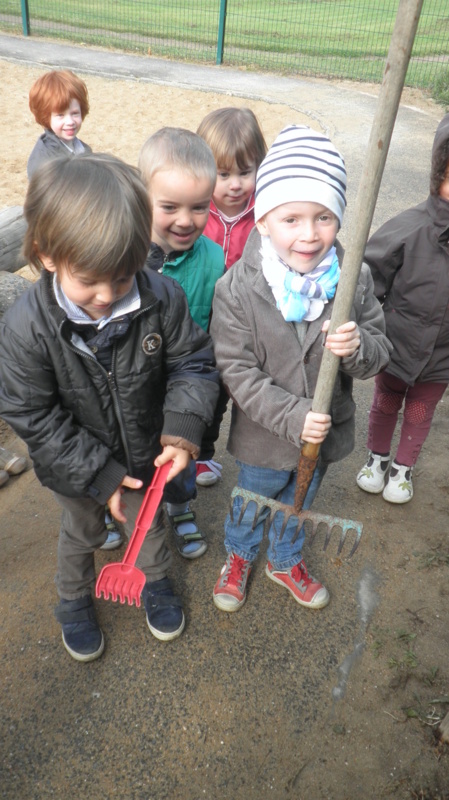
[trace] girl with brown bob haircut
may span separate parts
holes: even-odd
[[[212,200],[209,218],[204,233],[223,248],[227,270],[240,258],[247,239],[254,226],[255,185],[257,169],[265,156],[267,148],[264,137],[257,119],[252,110],[248,108],[226,107],[210,112],[201,122],[197,132],[211,148],[217,167],[217,179]]]

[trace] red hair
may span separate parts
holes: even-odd
[[[46,128],[50,128],[51,113],[60,113],[67,109],[74,98],[80,103],[81,114],[83,121],[89,110],[88,91],[85,83],[72,72],[68,70],[56,70],[46,73],[35,81],[31,88],[29,95],[29,107],[35,118],[37,123]]]

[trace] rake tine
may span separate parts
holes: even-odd
[[[348,559],[351,558],[357,549],[360,542],[362,532],[360,527],[356,527],[358,528],[355,528],[356,532],[356,536],[355,541],[351,550],[348,556]]]
[[[340,538],[339,545],[337,551],[337,556],[339,556],[345,543],[349,527],[343,527],[342,532]]]
[[[105,599],[109,599],[111,595],[111,588],[110,584],[111,582],[109,577],[105,580],[103,588],[102,586],[102,588]]]
[[[257,503],[254,499],[251,498],[246,501],[247,502],[243,501],[238,518],[237,524],[240,525],[245,514],[251,502],[255,503],[255,511],[251,526],[251,531],[253,531],[258,523],[259,519],[263,512],[264,508],[268,508],[269,506],[259,507]],[[234,508],[232,502],[230,509],[230,519],[234,524]]]
[[[329,525],[326,530],[326,533],[323,545],[323,551],[326,551],[327,548],[331,538],[332,533],[332,529]]]
[[[253,531],[255,528],[260,515],[259,509],[257,507],[257,503],[256,505],[256,511],[255,509],[253,520],[251,524],[251,530]],[[243,516],[249,505],[249,503],[246,503],[246,505],[242,507],[239,518],[239,526],[243,518]]]
[[[117,601],[118,593],[117,584],[117,580],[115,580],[112,584],[111,588],[110,590],[113,602],[115,602]]]
[[[295,517],[298,518],[298,514],[294,512],[291,513],[279,511],[276,511],[272,516],[273,522],[277,513],[283,513],[283,521],[281,529],[279,536],[279,540],[283,540],[282,539],[285,533],[286,528],[290,521],[291,517]],[[291,540],[293,544],[295,542],[299,535],[301,529],[303,525],[303,521],[299,519],[298,520],[295,531]]]

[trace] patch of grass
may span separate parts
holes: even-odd
[[[435,682],[439,672],[439,667],[431,667],[428,672],[423,675],[422,679],[425,684],[429,687],[433,686]]]
[[[407,719],[417,719],[425,725],[433,728],[437,727],[446,714],[449,701],[449,697],[438,698],[427,701],[422,700],[422,698],[414,693],[414,701],[413,705],[402,707]]]
[[[417,566],[418,569],[427,569],[439,567],[449,566],[449,550],[447,546],[442,544],[434,547],[427,551],[423,552],[417,551],[413,552],[413,556],[418,559]],[[449,94],[448,96],[448,105],[449,103]],[[449,85],[448,87],[448,93],[449,91]]]
[[[397,11],[397,0],[334,0],[316,2],[309,0],[232,0],[227,7],[223,64],[258,70],[271,70],[285,74],[335,77],[377,82],[381,80]],[[215,61],[218,38],[220,2],[215,0],[121,0],[33,0],[29,3],[31,35],[55,36],[78,42],[102,45],[190,61]],[[435,0],[423,6],[405,84],[428,88],[432,82],[436,93],[444,93],[444,74],[442,58],[449,56],[449,15],[446,0]],[[18,26],[21,22],[17,0],[0,0],[0,26],[8,29],[15,19]]]
[[[442,105],[447,113],[449,109],[449,69],[445,67],[437,76],[432,84],[431,89],[432,98],[438,103]]]

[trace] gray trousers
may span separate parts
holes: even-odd
[[[94,554],[106,541],[107,533],[105,526],[105,508],[90,498],[71,498],[55,493],[55,499],[62,508],[62,516],[58,547],[58,570],[55,580],[59,597],[70,601],[92,593],[96,580]],[[146,536],[137,560],[136,566],[143,571],[149,581],[164,579],[173,558],[166,544],[166,536],[161,505]],[[137,515],[146,489],[139,490],[125,490],[123,497],[127,522],[124,526],[127,537],[131,535]],[[123,556],[122,552],[115,560],[119,561]]]

